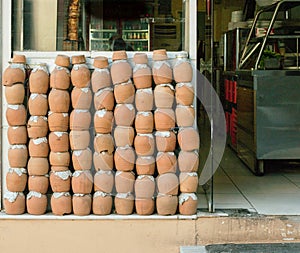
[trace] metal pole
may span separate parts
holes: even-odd
[[[212,116],[210,122],[210,126],[211,150],[211,176],[212,174],[210,185],[210,189],[209,212],[213,212],[215,211],[214,204],[214,181],[213,172],[214,158],[213,154],[214,150],[213,148],[214,121]],[[210,8],[209,7],[210,12],[211,32],[211,43],[210,41],[211,47],[211,84],[213,87],[214,83],[214,0],[209,0]],[[213,96],[212,91],[211,89],[210,96],[210,109],[213,116]]]

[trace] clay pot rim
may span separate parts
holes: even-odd
[[[114,61],[119,60],[127,60],[127,54],[125,50],[120,50],[118,51],[114,51],[112,56],[112,60]]]
[[[107,57],[103,56],[98,56],[94,58],[93,66],[96,68],[107,68],[109,66],[108,59]]]

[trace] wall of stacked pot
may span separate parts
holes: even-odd
[[[199,155],[199,135],[196,126],[193,75],[193,69],[186,52],[178,52],[175,58],[169,59],[167,50],[161,49],[149,53],[134,53],[130,59],[125,51],[112,52],[112,57],[100,56],[89,58],[79,54],[75,55],[59,54],[44,63],[31,63],[23,54],[16,54],[3,72],[2,81],[6,100],[3,113],[7,122],[5,141],[10,145],[2,150],[9,167],[4,170],[3,180],[5,181],[4,210],[7,214],[25,214],[41,215],[50,212],[56,215],[87,215],[91,214],[100,215],[118,214],[125,215],[135,214],[146,215],[156,214],[163,215],[194,215],[197,210],[197,198]]]

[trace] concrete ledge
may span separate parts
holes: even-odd
[[[51,213],[47,213],[43,215],[33,215],[25,213],[26,214],[18,215],[9,215],[3,212],[0,212],[0,220],[196,220],[198,216],[196,215],[175,215],[165,216],[156,214],[150,215],[139,215],[135,214],[129,215],[120,215],[116,214],[104,215],[96,215],[92,214],[85,216],[79,216],[71,214],[72,215],[66,215],[62,216],[54,215]]]

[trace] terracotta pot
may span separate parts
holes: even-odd
[[[96,111],[96,112],[94,116],[94,122],[95,132],[98,133],[103,133],[103,134],[107,133],[111,133],[113,125],[114,120],[114,116],[112,111],[108,111],[104,109]]]
[[[52,212],[54,215],[58,215],[71,214],[72,212],[72,199],[71,195],[67,192],[63,193],[53,193],[53,195],[51,197],[51,203],[50,201]]]
[[[155,143],[154,138],[152,134],[140,134],[138,133],[135,138],[134,143],[135,150],[137,155],[142,156],[150,156],[154,154],[155,147]]]
[[[183,215],[191,215],[196,214],[197,210],[198,201],[197,199],[197,195],[193,193],[187,194],[188,193],[183,193],[179,195],[179,213]]]
[[[116,101],[116,103],[123,104],[127,104],[127,103],[131,104],[134,103],[135,92],[135,88],[130,79],[128,82],[119,84],[114,86],[114,94]]]
[[[114,200],[115,210],[117,214],[124,215],[129,215],[133,213],[134,203],[134,197],[132,194],[122,193],[118,193],[115,198]]]
[[[187,127],[189,128],[183,128],[179,130],[178,135],[178,141],[180,148],[184,151],[189,151],[198,150],[200,145],[200,139],[199,134],[197,130],[191,127]]]
[[[115,144],[117,147],[132,146],[135,134],[134,129],[133,127],[117,126],[114,130],[114,136]]]
[[[153,214],[155,206],[155,202],[154,199],[150,198],[151,199],[136,199],[135,201],[135,205],[136,213],[140,215],[149,215]]]
[[[154,83],[157,85],[162,84],[171,83],[173,78],[172,69],[170,64],[167,60],[157,61],[154,60],[153,65],[152,72]]]
[[[72,106],[74,109],[89,110],[91,106],[92,98],[92,93],[90,89],[91,88],[80,88],[74,87],[71,93],[71,98]]]
[[[68,91],[66,90],[61,90],[52,88],[50,92],[48,98],[50,111],[55,112],[66,113],[69,111],[70,103],[70,96]]]
[[[75,55],[73,56],[72,57],[72,64],[74,65],[78,64],[82,64],[86,63],[86,59],[84,55]]]
[[[48,158],[36,157],[30,157],[27,167],[28,171],[28,175],[34,175],[41,176],[47,174],[49,171],[49,163]]]
[[[181,52],[176,55],[176,59],[177,57],[175,64],[173,68],[173,74],[175,82],[179,83],[184,82],[182,83],[191,82],[193,78],[193,70],[190,62],[187,58],[188,56],[186,52]]]
[[[135,128],[138,134],[139,133],[143,134],[148,133],[152,133],[154,125],[154,120],[153,113],[151,112],[143,112],[139,111],[141,112],[137,112],[135,120]]]
[[[132,70],[131,66],[127,61],[127,56],[125,51],[121,52],[120,51],[117,51],[113,52],[113,62],[111,66],[111,75],[113,84],[118,84],[126,82],[132,77]]]
[[[159,175],[156,179],[157,187],[159,193],[169,195],[176,195],[178,194],[179,182],[178,177],[173,173],[167,173]]]
[[[80,131],[85,130],[89,130],[91,122],[91,113],[87,110],[80,110],[76,109],[72,111],[70,115],[70,129],[73,130],[78,130]]]
[[[170,84],[159,84],[161,85],[157,85],[154,90],[154,96],[155,104],[157,108],[172,108],[174,101],[174,89],[172,85]]]
[[[156,206],[158,215],[175,215],[177,210],[178,204],[178,198],[177,196],[167,195],[163,195],[159,194],[156,199]]]
[[[77,171],[90,170],[92,166],[92,151],[88,148],[84,150],[79,150],[73,151],[72,155],[73,169]]]
[[[112,59],[113,61],[120,60],[126,60],[127,58],[127,54],[125,50],[121,50],[117,51],[114,51],[112,55]]]
[[[22,192],[25,190],[27,183],[27,170],[24,168],[11,168],[8,171],[7,175],[6,173],[6,187],[8,191],[13,192]]]
[[[83,88],[88,87],[90,86],[91,78],[91,73],[86,64],[75,64],[77,65],[73,65],[73,67],[71,71],[71,80],[73,85],[78,88]]]
[[[95,152],[96,152],[100,153],[104,151],[110,153],[110,154],[113,153],[114,149],[114,140],[111,134],[97,134],[95,138],[94,139],[94,148]]]
[[[24,105],[22,104],[18,105],[7,105],[6,116],[7,121],[10,127],[11,126],[19,126],[26,125],[27,115],[27,113]]]
[[[17,83],[23,83],[25,82],[26,72],[25,74],[24,64],[11,64],[4,70],[2,78],[2,84],[5,86],[10,86]]]
[[[132,126],[135,118],[135,109],[133,105],[131,104],[117,104],[114,111],[115,122],[117,126]]]
[[[98,90],[109,87],[113,84],[112,83],[110,72],[108,68],[101,68],[103,69],[96,68],[93,72],[91,77],[92,89],[95,94]]]
[[[106,109],[107,110],[113,110],[115,102],[113,90],[113,88],[109,87],[108,88],[104,88],[95,93],[94,98],[94,106],[96,110]]]
[[[69,89],[71,81],[70,76],[70,71],[65,67],[59,66],[55,66],[50,75],[50,87],[53,88],[62,90],[66,90]]]
[[[193,104],[195,94],[194,93],[194,88],[192,84],[190,83],[177,83],[175,91],[176,103],[179,104],[188,106]]]
[[[65,166],[51,166],[51,171],[54,172],[63,172],[69,170],[69,167]]]
[[[106,193],[100,192],[95,192],[93,196],[93,203],[92,205],[93,213],[97,215],[107,215],[111,213],[112,209],[113,200],[111,195]]]
[[[26,145],[12,145],[8,150],[8,158],[9,164],[11,168],[24,168],[27,166],[28,154],[28,150]]]
[[[69,134],[66,132],[51,132],[49,135],[49,142],[50,150],[54,152],[67,152],[69,149]]]
[[[55,64],[59,66],[66,67],[66,68],[70,66],[70,57],[66,55],[62,55],[60,54],[56,56],[55,60]]]
[[[186,106],[178,105],[175,110],[176,120],[177,126],[182,127],[188,127],[193,126],[193,125],[195,122],[195,111],[193,106]]]
[[[182,151],[182,149],[179,153],[178,158],[178,166],[180,171],[183,172],[196,172],[198,171],[199,163],[199,155],[197,151],[190,151],[192,152],[186,151]]]
[[[120,171],[132,171],[134,167],[135,159],[135,153],[133,148],[131,147],[118,147],[115,152],[114,155],[114,160],[116,169]]]
[[[29,156],[34,157],[48,157],[49,151],[49,146],[48,141],[46,137],[41,137],[43,138],[31,139],[30,139],[28,147],[29,152]]]
[[[44,175],[45,176],[29,176],[28,179],[28,190],[31,191],[38,192],[42,194],[46,194],[48,190],[49,184],[49,177]]]
[[[20,84],[21,83],[17,84],[13,84],[15,85],[5,87],[5,94],[6,102],[9,104],[13,105],[17,104],[21,104],[24,102],[25,92],[24,84]]]
[[[70,153],[68,152],[55,152],[51,151],[49,157],[50,164],[53,166],[64,166],[68,167],[70,163]]]
[[[152,55],[153,61],[160,61],[167,60],[168,58],[166,49],[155,49],[157,50],[153,50],[153,57]]]
[[[88,215],[91,213],[92,199],[91,195],[75,194],[74,194],[72,199],[73,211],[74,214],[77,215],[81,216]]]
[[[155,158],[152,156],[138,156],[136,162],[136,171],[138,175],[154,175],[155,169]]]
[[[110,171],[98,170],[94,176],[94,191],[99,191],[107,193],[111,193],[113,189],[114,185],[114,176],[112,172],[113,171]]]
[[[154,113],[154,119],[155,127],[157,131],[168,131],[172,130],[175,126],[175,113],[172,109],[162,108],[164,109],[158,108]]]
[[[117,171],[115,177],[115,186],[117,193],[133,193],[135,180],[135,174],[131,171],[128,172],[124,171]]]
[[[19,145],[23,144],[27,144],[27,131],[26,126],[10,126],[12,127],[8,127],[7,138],[8,136],[8,141],[10,145],[14,145],[19,144]]]
[[[66,192],[70,191],[71,185],[71,178],[72,174],[70,170],[66,170],[68,171],[55,172],[51,171],[50,174],[50,185],[52,189],[53,192]]]
[[[153,176],[147,175],[142,175],[138,176],[135,182],[134,188],[135,190],[135,195],[136,199],[152,199],[153,195],[154,197],[155,189],[155,181]]]
[[[93,186],[93,177],[90,171],[89,170],[85,170],[83,171],[76,171],[73,173],[71,183],[72,181],[72,189],[74,193],[88,194],[92,192]]]
[[[36,215],[41,215],[46,213],[47,205],[47,196],[38,192],[29,192],[29,194],[27,194],[26,201],[27,211],[29,214]]]
[[[71,130],[70,133],[69,137],[70,139],[70,146],[72,150],[82,150],[88,148],[90,143],[90,134],[89,130],[80,131],[76,130]]]
[[[176,146],[176,136],[174,132],[172,131],[159,131],[155,133],[155,139],[157,151],[162,152],[172,152],[175,150]]]
[[[25,211],[25,195],[21,192],[7,192],[4,196],[4,204],[5,212],[6,214],[15,215],[23,214]]]
[[[49,87],[50,79],[48,70],[46,65],[42,65],[34,67],[30,74],[29,79],[29,87],[30,93],[45,94],[47,94]]]
[[[48,122],[47,117],[41,116],[31,116],[28,121],[27,127],[28,137],[31,138],[37,138],[46,137],[48,133]]]
[[[190,193],[197,192],[198,184],[198,174],[195,172],[181,172],[179,176],[180,187],[180,191],[183,193]]]
[[[25,64],[26,62],[26,56],[24,55],[15,54],[12,59],[12,63],[20,63]]]
[[[134,63],[137,64],[147,64],[148,62],[148,57],[146,53],[135,53],[133,59]]]
[[[154,99],[153,92],[151,88],[147,88],[149,89],[139,89],[136,91],[135,102],[136,109],[139,111],[151,111],[153,108]]]
[[[47,96],[44,94],[38,94],[35,93],[31,94],[29,99],[28,102],[29,113],[32,115],[37,116],[43,116],[47,115],[48,111],[48,103]]]
[[[148,88],[152,86],[152,71],[150,67],[148,65],[144,64],[139,64],[137,65],[136,65],[133,71],[133,79],[135,86],[137,89],[141,89]]]
[[[67,132],[69,128],[69,114],[67,113],[54,113],[50,111],[49,110],[48,116],[48,120],[49,130],[55,132]]]
[[[103,170],[112,170],[114,167],[114,155],[107,152],[103,152],[99,153],[95,152],[93,156],[94,167],[96,171]]]
[[[146,53],[136,53],[134,56],[133,60],[135,64],[135,66],[133,70],[133,78],[136,88],[140,89],[143,88],[147,88],[152,86],[152,73],[151,69],[148,65],[148,58]]]
[[[172,152],[159,152],[157,153],[156,162],[157,170],[159,174],[170,173],[168,172],[174,173],[176,172],[177,162],[177,160],[175,154]]]
[[[108,62],[108,58],[103,56],[99,56],[94,58],[93,66],[96,68],[102,69],[104,68],[108,68],[109,64]]]

